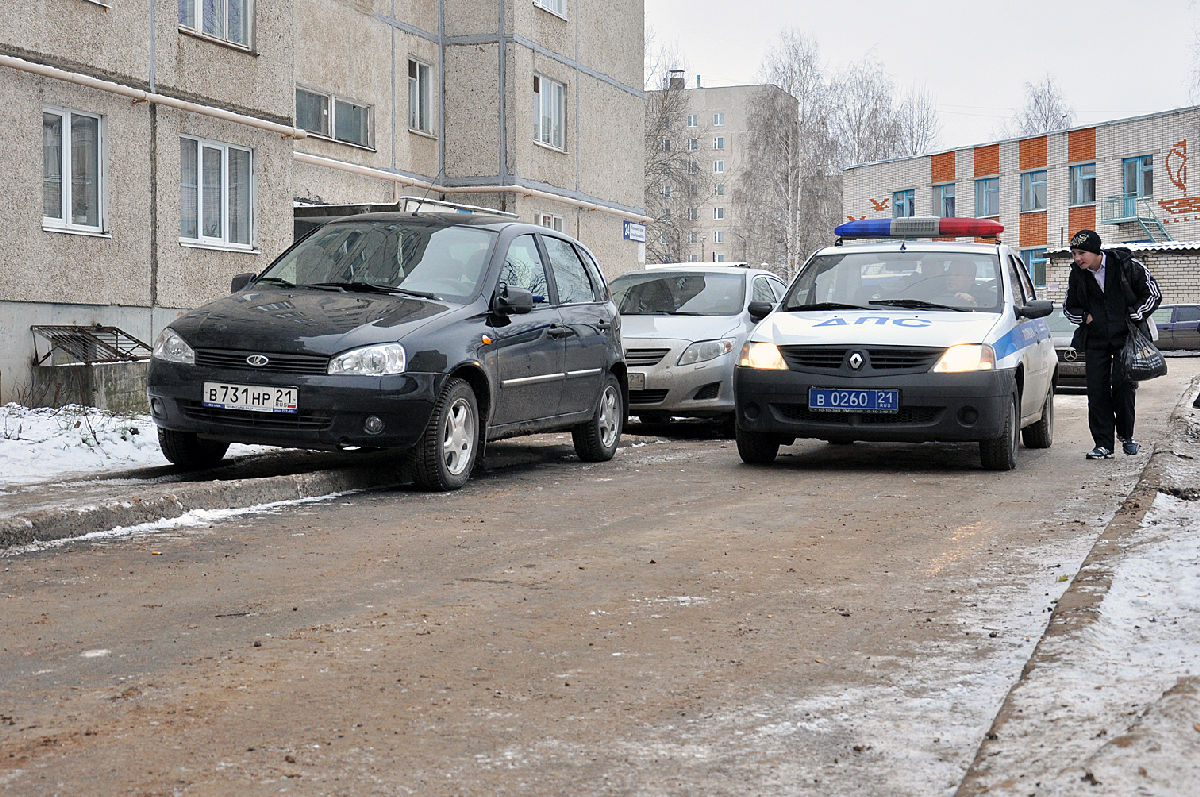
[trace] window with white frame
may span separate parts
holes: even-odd
[[[664,184],[661,189],[662,196],[666,198],[670,198],[672,194],[672,186],[668,184]]]
[[[535,6],[551,12],[562,17],[566,17],[566,0],[532,0]]]
[[[180,185],[180,239],[185,242],[219,246],[251,247],[254,239],[254,185],[253,152],[248,148],[182,135],[180,139],[181,162]]]
[[[661,151],[670,153],[671,149],[671,142],[669,138],[665,137],[661,139]]]
[[[701,171],[697,160],[690,160],[688,169],[690,174],[697,174]]]
[[[413,59],[408,59],[408,68],[409,128],[420,132],[431,133],[432,90],[431,67],[423,62]]]
[[[694,114],[688,114],[686,122],[688,128],[693,128],[698,127],[698,115]]]
[[[99,115],[59,108],[45,107],[43,111],[43,224],[44,228],[90,232],[102,232],[104,223],[104,160],[105,148],[103,118]]]
[[[178,11],[178,22],[180,26],[215,38],[246,47],[250,47],[254,12],[254,0],[179,0]]]
[[[713,150],[725,150],[725,139],[722,135],[717,137],[714,137],[713,144]]]
[[[699,216],[697,207],[690,207],[688,213],[688,219],[694,221],[698,220]]]
[[[726,262],[726,258],[725,254],[721,253],[717,253],[713,252],[713,262]]]
[[[724,207],[713,207],[713,220],[723,220],[725,217],[725,211]]]
[[[699,256],[695,254],[689,254],[688,258],[688,262],[699,262]]]
[[[724,116],[723,112],[715,112],[713,115],[713,125],[718,127],[724,125]]]
[[[313,133],[347,143],[365,147],[371,147],[371,108],[334,95],[313,90],[296,87],[296,123],[298,127]]]
[[[533,85],[536,117],[535,122],[535,140],[561,150],[565,150],[566,104],[566,85],[540,75],[533,75]]]
[[[689,138],[688,145],[688,151],[694,151],[698,150],[699,139],[695,138]]]
[[[690,231],[689,234],[689,243],[695,244],[699,242],[699,233],[696,231]]]
[[[725,240],[724,231],[720,230],[715,230],[713,233],[713,244],[719,244],[724,243]]]
[[[718,183],[715,187],[715,194],[718,196],[724,196],[726,192],[726,187],[724,183]]]
[[[713,173],[724,173],[725,169],[725,164],[723,160],[717,160],[713,162]]]
[[[557,231],[562,232],[564,229],[564,218],[558,215],[546,213],[538,214],[538,225]]]

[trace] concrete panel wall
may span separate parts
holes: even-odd
[[[500,133],[499,53],[498,44],[471,44],[447,47],[446,54],[445,120],[446,154],[445,172],[449,179],[486,175],[494,176],[499,173]],[[509,119],[510,138],[515,123]],[[527,130],[532,130],[532,116],[530,116]]]

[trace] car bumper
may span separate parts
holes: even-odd
[[[1008,403],[1013,392],[1014,374],[1011,370],[983,371],[959,374],[916,374],[865,379],[822,375],[792,371],[763,370],[740,367],[735,370],[737,424],[745,430],[793,439],[800,438],[905,442],[944,441],[977,441],[1000,436]],[[810,387],[842,389],[898,389],[899,411],[886,413],[816,411],[809,408],[808,391]]]
[[[357,447],[407,447],[416,443],[425,428],[444,374],[414,373],[382,377],[253,373],[152,361],[146,389],[153,419],[159,427],[223,441],[300,448],[325,449]],[[204,406],[201,394],[204,381],[271,387],[294,387],[298,389],[297,411],[292,413],[221,409]],[[371,415],[383,423],[377,433],[367,432],[364,426]]]
[[[628,366],[630,385],[629,413],[637,415],[638,410],[670,413],[685,416],[703,417],[731,413],[734,408],[733,373],[736,351],[708,362],[681,366],[675,364],[683,349],[673,349],[655,366]]]

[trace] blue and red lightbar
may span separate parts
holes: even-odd
[[[835,234],[842,238],[922,238],[945,237],[994,237],[1004,230],[1003,224],[985,219],[950,217],[907,217],[857,220],[844,223],[835,228]]]

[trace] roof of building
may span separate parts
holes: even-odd
[[[1167,242],[1141,243],[1128,243],[1104,244],[1104,248],[1112,248],[1112,246],[1122,246],[1135,253],[1146,252],[1183,251],[1200,251],[1200,241],[1169,241]],[[1070,253],[1070,247],[1058,247],[1047,250],[1047,256],[1066,255]]]

